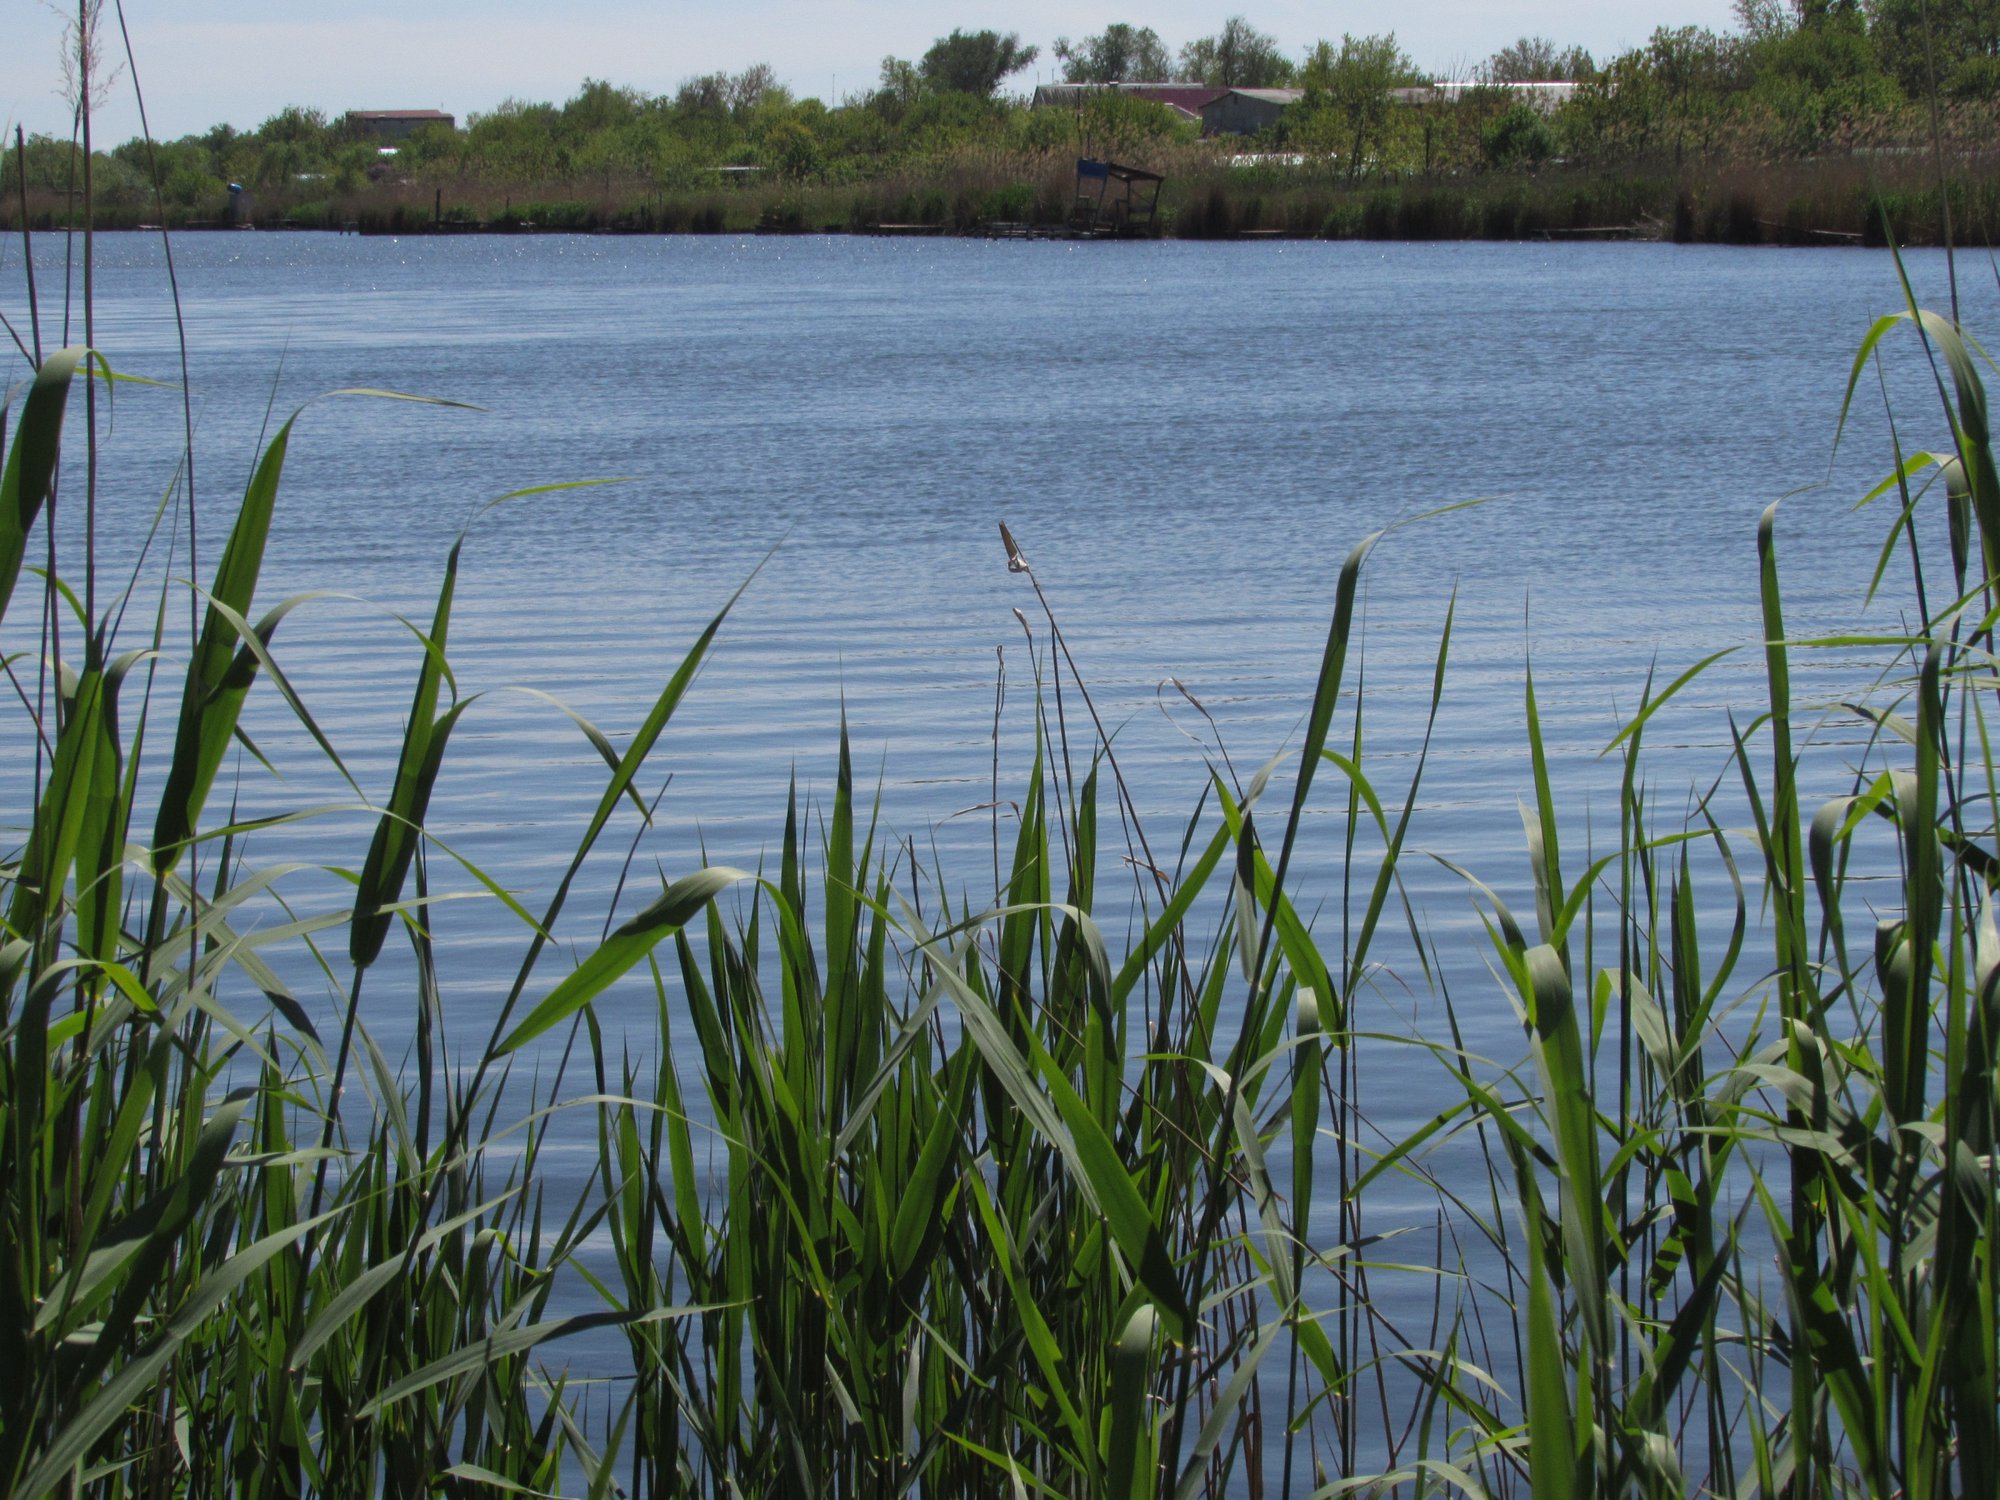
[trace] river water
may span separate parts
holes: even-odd
[[[395,613],[426,621],[450,540],[486,500],[521,488],[595,478],[622,482],[519,499],[478,518],[468,540],[450,651],[461,693],[488,692],[459,728],[431,816],[434,833],[540,907],[603,783],[602,764],[567,719],[521,687],[555,694],[622,741],[705,621],[750,580],[642,789],[665,792],[637,869],[776,858],[788,781],[830,796],[841,715],[886,827],[942,866],[955,890],[990,890],[996,674],[1005,671],[998,792],[1017,798],[1029,765],[1033,657],[1048,635],[1028,580],[1009,572],[996,525],[1011,527],[1060,621],[1157,847],[1175,847],[1220,741],[1242,774],[1298,741],[1343,559],[1362,535],[1393,525],[1364,574],[1368,762],[1393,810],[1414,761],[1441,627],[1456,591],[1451,670],[1411,841],[1479,873],[1521,911],[1533,906],[1516,799],[1532,796],[1521,701],[1530,655],[1573,846],[1615,824],[1615,765],[1597,760],[1657,660],[1664,681],[1707,652],[1757,641],[1755,523],[1773,499],[1795,629],[1854,623],[1890,514],[1851,508],[1891,461],[1873,372],[1838,456],[1832,446],[1851,360],[1871,321],[1903,296],[1886,254],[1626,245],[1122,244],[860,239],[358,238],[258,233],[183,237],[175,247],[198,421],[196,483],[206,575],[265,424],[325,391],[369,386],[469,403],[479,411],[354,399],[315,402],[298,421],[259,601],[333,589],[284,624],[277,655],[365,792],[386,795],[418,653]],[[173,391],[121,386],[104,452],[102,591],[132,567],[131,543],[173,482],[181,409]],[[100,237],[96,340],[120,372],[177,381],[173,313],[156,238]],[[1694,685],[1656,729],[1655,801],[1677,805],[1723,770],[1730,704],[1747,720],[1763,701],[1754,649]],[[1475,1050],[1517,1056],[1519,1028],[1485,976],[1478,922],[1463,883],[1439,861],[1406,858],[1406,883],[1423,920],[1471,987]],[[246,814],[353,798],[271,700],[247,721],[282,782],[247,764],[224,779]],[[519,957],[520,930],[489,902],[441,918],[448,1001],[482,1018]],[[1332,921],[1342,799],[1329,778],[1303,841],[1295,893]],[[1909,448],[1948,442],[1927,373],[1906,333],[1887,374]],[[1383,1029],[1423,1027],[1431,1017],[1394,958],[1367,1003]],[[1371,1084],[1388,1134],[1442,1103],[1426,1074]],[[592,866],[562,931],[581,950],[602,924],[620,859]],[[37,263],[45,338],[56,338],[63,247],[45,239]],[[326,859],[322,842],[276,829],[251,841],[251,860]],[[0,261],[0,308],[28,335],[20,253]],[[393,1058],[410,1028],[386,986],[367,1016]],[[142,572],[133,622],[187,560],[155,553]],[[1945,301],[1943,257],[1918,251],[1907,265],[1922,300]],[[1843,690],[1855,665],[1801,666],[1800,697]],[[651,1025],[640,989],[603,1005],[612,1031]],[[1966,322],[1992,324],[1993,275],[1967,276]],[[1895,572],[1871,619],[1890,627],[1908,590]],[[336,1000],[302,963],[287,972],[330,1015]],[[296,901],[337,903],[340,887],[299,877]],[[369,821],[334,815],[358,866]]]
[[[1016,607],[1046,636],[1028,581],[1009,574],[996,523],[1008,523],[1050,598],[1144,810],[1169,831],[1200,792],[1205,726],[1170,686],[1176,679],[1212,713],[1239,769],[1294,743],[1320,658],[1339,565],[1362,535],[1395,524],[1364,575],[1370,743],[1388,787],[1411,750],[1448,599],[1458,594],[1452,666],[1415,837],[1518,896],[1526,879],[1515,800],[1528,794],[1522,664],[1532,656],[1559,779],[1586,775],[1656,659],[1663,674],[1756,637],[1756,519],[1786,493],[1779,544],[1798,627],[1855,620],[1888,513],[1849,508],[1890,462],[1872,375],[1832,470],[1833,438],[1852,356],[1872,319],[1902,300],[1885,254],[1614,245],[1131,244],[830,239],[425,238],[242,234],[182,237],[176,248],[198,421],[196,489],[207,572],[264,426],[325,391],[370,386],[475,404],[478,412],[350,399],[313,403],[298,422],[258,605],[313,588],[345,592],[287,620],[278,654],[366,791],[385,791],[417,652],[389,611],[426,621],[449,543],[484,500],[528,486],[613,477],[622,483],[517,500],[479,519],[467,544],[451,651],[462,693],[526,686],[558,694],[618,739],[632,730],[701,625],[755,574],[655,763],[674,778],[644,852],[678,872],[700,857],[747,864],[776,845],[788,776],[826,790],[843,710],[864,782],[880,781],[885,824],[954,860],[990,851],[990,801],[995,677],[1005,651],[1002,792],[1025,777],[1033,671]],[[502,691],[471,710],[439,788],[438,831],[524,889],[562,860],[599,787],[596,757],[568,722],[540,701]],[[181,413],[172,391],[120,388],[100,486],[109,581],[172,480]],[[177,380],[174,323],[155,237],[99,237],[97,341],[120,372]],[[288,783],[246,775],[239,794],[260,811],[342,792],[273,699],[259,725]],[[1707,746],[1727,739],[1718,703],[1760,701],[1750,659],[1691,691],[1675,729]],[[1906,446],[1943,445],[1938,405],[1907,337],[1893,367]],[[45,239],[38,266],[47,338],[56,339],[62,245]],[[0,265],[0,304],[26,335],[19,248]],[[1944,300],[1942,257],[1909,257],[1920,298]],[[1969,324],[1995,293],[1982,271],[1967,286]],[[1706,780],[1718,755],[1655,772]],[[140,589],[158,592],[158,547]]]

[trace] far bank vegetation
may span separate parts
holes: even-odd
[[[1733,29],[1660,26],[1645,44],[1607,60],[1542,37],[1522,37],[1459,79],[1434,79],[1387,33],[1289,46],[1239,16],[1178,48],[1136,23],[1040,47],[1009,33],[951,31],[918,59],[884,58],[875,85],[829,102],[793,94],[765,64],[689,78],[662,94],[590,78],[563,104],[511,99],[456,126],[430,125],[386,147],[343,113],[292,105],[247,132],[224,125],[168,142],[127,141],[93,160],[99,227],[230,223],[231,184],[242,190],[234,217],[259,225],[401,231],[821,232],[908,225],[971,233],[997,222],[1058,224],[1068,212],[1076,156],[1110,157],[1166,174],[1158,232],[1192,238],[1262,233],[1387,238],[1508,238],[1604,231],[1735,242],[1937,241],[1945,232],[1990,243],[2000,228],[2000,5],[1991,0],[1739,0]],[[1034,107],[1022,81],[1038,60],[1068,83],[1158,82],[1303,91],[1260,135],[1213,136],[1169,105],[1110,90],[1065,107]],[[35,135],[0,168],[0,224],[57,228],[73,219],[82,177],[75,141]],[[1566,97],[1529,99],[1517,83],[1571,82]]]

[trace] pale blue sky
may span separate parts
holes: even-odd
[[[1013,86],[1053,76],[1049,44],[1057,35],[1082,36],[1120,19],[1154,27],[1171,47],[1212,31],[1238,9],[1296,53],[1318,38],[1392,30],[1421,65],[1437,73],[1456,73],[1524,33],[1585,45],[1601,57],[1642,41],[1660,24],[1732,25],[1731,0],[1520,0],[1405,0],[1393,5],[1266,0],[1243,4],[1161,0],[1109,5],[1032,0],[999,5],[972,0],[606,0],[575,6],[543,0],[126,0],[126,14],[155,133],[170,138],[223,121],[249,129],[289,102],[327,109],[426,107],[466,114],[490,109],[508,96],[561,101],[588,75],[660,93],[690,75],[766,61],[796,93],[824,98],[872,87],[884,54],[914,57],[951,28],[1015,31],[1044,54]],[[60,96],[61,15],[42,0],[0,0],[0,123],[66,135],[70,116]],[[99,135],[120,141],[138,130],[128,82],[122,79],[100,116]],[[111,0],[106,0],[106,50],[123,59]]]

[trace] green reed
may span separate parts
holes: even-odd
[[[339,763],[272,653],[292,599],[250,620],[293,422],[265,447],[224,546],[191,650],[148,843],[140,803],[152,678],[122,738],[118,690],[166,648],[163,610],[145,647],[113,656],[116,612],[41,645],[61,692],[53,713],[30,716],[46,765],[24,842],[6,870],[9,939],[0,1010],[6,1043],[9,1340],[30,1379],[1,1400],[0,1457],[12,1493],[392,1490],[502,1482],[543,1489],[578,1471],[601,1488],[628,1454],[637,1492],[880,1493],[886,1485],[974,1493],[1002,1478],[1064,1493],[1142,1493],[1163,1464],[1189,1493],[1218,1486],[1239,1462],[1258,1365],[1298,1309],[1298,1246],[1267,1173],[1254,1111],[1287,1059],[1295,966],[1335,993],[1279,887],[1298,807],[1275,876],[1231,794],[1176,880],[1158,873],[1140,941],[1115,969],[1095,920],[1101,764],[1078,783],[1037,757],[1004,889],[986,910],[954,907],[941,875],[904,893],[857,809],[846,745],[821,849],[809,851],[795,802],[776,880],[710,867],[675,881],[551,986],[535,972],[571,886],[622,806],[724,619],[712,621],[623,750],[585,723],[610,772],[596,812],[539,918],[483,871],[465,869],[523,922],[521,973],[476,1053],[448,1043],[430,932],[428,803],[463,712],[446,653],[462,540],[415,650],[416,680],[399,761],[346,908],[240,927],[285,875],[240,862],[251,826],[209,812],[250,691],[270,687]],[[554,1093],[506,1116],[508,1060],[582,1018],[596,1078],[601,1190],[551,1210],[538,1166]],[[71,349],[43,361],[7,453],[7,593],[54,479],[67,393],[96,357]],[[608,1433],[595,1433],[533,1351],[565,1333],[622,1328],[632,1370]],[[393,930],[411,946],[416,1055],[398,1072],[361,1022],[361,996]],[[640,965],[654,976],[665,1048],[647,1067],[614,1058],[588,1006]],[[263,953],[301,943],[332,973],[327,937],[346,931],[346,1003],[330,1046]],[[1233,847],[1241,911],[1218,938],[1193,940],[1188,913]],[[715,1190],[700,1187],[694,1127],[677,1070],[698,1058],[706,1097],[702,1135],[727,1161]],[[550,1299],[565,1280],[602,1298],[603,1311],[554,1316]],[[1360,555],[1348,569],[1325,702],[1333,703]],[[1290,1329],[1329,1383],[1343,1377],[1313,1323]],[[244,978],[272,1009],[240,1016],[222,992]],[[577,1254],[600,1225],[613,1244],[611,1275]],[[77,605],[52,569],[43,577],[46,618]],[[714,898],[741,883],[748,917],[730,929]],[[1253,989],[1234,1017],[1223,1000],[1239,958]],[[673,936],[678,996],[653,959]]]
[[[455,729],[474,705],[450,666],[463,535],[403,662],[411,703],[393,775],[362,786],[282,670],[280,628],[303,597],[255,612],[295,417],[266,442],[183,638],[170,608],[129,626],[142,577],[80,597],[66,580],[97,573],[97,536],[53,529],[63,474],[87,473],[98,432],[72,390],[114,375],[87,349],[48,353],[0,414],[0,600],[33,792],[0,870],[0,1365],[0,1488],[11,1494],[1329,1495],[1360,1492],[1989,1495],[1999,1489],[1994,1244],[1999,998],[1990,705],[2000,517],[1980,351],[1957,326],[1914,306],[1868,331],[1853,383],[1905,322],[1935,363],[1945,444],[1896,458],[1883,563],[1911,568],[1921,606],[1915,626],[1794,641],[1785,630],[1773,512],[1759,527],[1767,698],[1731,716],[1732,755],[1691,817],[1664,817],[1642,751],[1654,715],[1715,659],[1647,694],[1608,750],[1622,770],[1615,846],[1578,862],[1576,790],[1554,780],[1528,675],[1530,919],[1467,875],[1527,1049],[1516,1064],[1474,1056],[1459,1033],[1463,956],[1429,949],[1402,887],[1430,731],[1396,786],[1366,733],[1355,604],[1373,537],[1347,555],[1299,745],[1243,782],[1218,752],[1195,808],[1170,832],[1141,823],[1054,606],[1005,528],[1006,562],[1032,596],[1034,762],[1021,786],[994,785],[994,888],[979,896],[882,829],[842,742],[830,801],[788,800],[775,870],[683,869],[621,923],[568,908],[583,872],[627,858],[651,819],[643,773],[737,601],[711,619],[627,736],[575,719],[606,773],[562,876],[538,898],[454,855],[428,821]],[[262,759],[241,728],[253,691],[296,720],[373,819],[365,851],[329,832],[315,866],[352,883],[352,901],[299,903],[246,853],[262,828],[217,798],[223,768]],[[1854,712],[1875,731],[1845,794],[1811,807],[1793,657],[1863,647],[1893,660]],[[430,919],[451,888],[482,891],[519,934],[517,978],[479,1015],[447,1010]],[[1428,1049],[1451,1104],[1386,1148],[1368,1133],[1368,1057],[1385,1047]],[[1420,1042],[1376,1022],[1376,971],[1401,928],[1452,1029]],[[562,1122],[595,1134],[594,1171],[574,1201],[553,1196],[544,1156]],[[635,1052],[594,1010],[609,989],[650,994],[658,1034]],[[409,1056],[389,1059],[361,1015],[371,984],[416,1025]],[[1393,1175],[1436,1199],[1428,1226],[1368,1213]],[[1308,836],[1341,884],[1331,920],[1293,874]],[[1849,872],[1889,865],[1898,879],[1867,934]],[[339,997],[327,1032],[282,976],[304,963]],[[1450,610],[1430,677],[1429,726],[1443,708]],[[1921,549],[1919,522],[1943,507],[1950,548]],[[1432,1326],[1420,1337],[1395,1297],[1414,1283]],[[151,540],[178,546],[176,492]]]
[[[2000,960],[1993,915],[1994,762],[1986,728],[2000,523],[1979,350],[1953,324],[1912,305],[1869,330],[1853,382],[1892,328],[1913,323],[1934,364],[1950,446],[1904,456],[1876,492],[1900,503],[1875,581],[1903,545],[1921,603],[1916,627],[1791,641],[1784,628],[1773,505],[1758,527],[1768,700],[1753,720],[1732,717],[1733,765],[1682,825],[1660,833],[1638,772],[1643,732],[1660,705],[1715,659],[1653,695],[1607,748],[1626,758],[1618,847],[1569,879],[1557,854],[1560,799],[1543,766],[1531,679],[1525,714],[1535,763],[1535,805],[1526,822],[1538,911],[1530,928],[1481,886],[1489,932],[1530,1041],[1527,1060],[1498,1074],[1444,1048],[1465,1100],[1377,1166],[1400,1165],[1436,1132],[1472,1130],[1499,1146],[1486,1244],[1505,1260],[1506,1297],[1462,1306],[1441,1349],[1406,1353],[1431,1393],[1422,1441],[1392,1478],[1406,1487],[1552,1494],[1987,1494],[2000,1479],[1995,1399],[1995,1078]],[[1862,648],[1894,656],[1868,701],[1840,705],[1876,730],[1847,794],[1807,807],[1790,664],[1795,654]],[[1871,894],[1875,931],[1856,944],[1850,870],[1866,861],[1896,869],[1894,898]],[[1503,1318],[1522,1384],[1516,1403],[1470,1353]],[[1944,507],[1950,557],[1924,555],[1914,518]],[[1750,815],[1747,834],[1718,821],[1729,780]],[[1721,953],[1703,948],[1717,911],[1732,912]],[[1722,883],[1720,903],[1696,872],[1706,849]],[[1755,958],[1745,936],[1755,921],[1770,950]]]

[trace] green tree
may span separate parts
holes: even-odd
[[[1647,47],[1648,58],[1666,101],[1677,163],[1692,148],[1705,152],[1712,142],[1714,129],[1723,115],[1725,98],[1746,83],[1745,52],[1738,39],[1719,35],[1706,27],[1657,28]]]
[[[638,117],[644,107],[644,97],[632,89],[616,87],[603,80],[586,78],[576,95],[563,105],[561,113],[564,127],[579,134],[601,132],[628,124]]]
[[[685,116],[727,117],[731,102],[731,81],[725,73],[715,72],[682,80],[676,89],[674,109]]]
[[[830,110],[810,125],[821,140],[828,163],[869,164],[888,153],[893,143],[893,126],[870,101],[862,107],[845,106]]]
[[[820,143],[813,131],[800,119],[792,117],[778,122],[764,134],[760,146],[760,157],[766,166],[786,178],[800,180],[819,176],[824,171],[824,158]]]
[[[1299,106],[1299,137],[1331,145],[1343,155],[1345,175],[1351,180],[1383,156],[1398,108],[1389,91],[1428,81],[1391,34],[1361,37],[1344,34],[1338,47],[1322,39],[1309,53],[1301,75],[1307,92]]]
[[[255,133],[265,145],[280,143],[298,146],[316,145],[326,132],[327,120],[325,113],[319,109],[293,105],[285,108],[263,122]]]
[[[1545,36],[1523,37],[1495,53],[1488,61],[1483,70],[1489,82],[1510,83],[1581,80],[1591,77],[1596,71],[1591,54],[1581,47],[1558,48],[1557,44]]]
[[[142,185],[141,199],[151,196],[153,182],[158,181],[160,194],[170,206],[185,210],[219,201],[225,193],[225,183],[212,170],[210,154],[200,137],[188,136],[176,141],[151,143],[137,137],[116,148],[111,155],[136,175]],[[0,183],[11,186],[12,152],[8,152],[0,167]]]
[[[226,123],[215,126],[199,137],[188,138],[197,141],[207,156],[206,167],[207,173],[220,180],[230,177],[232,160],[243,139],[242,134]]]
[[[896,140],[899,149],[920,157],[944,155],[991,139],[1006,116],[1004,110],[993,101],[964,90],[933,90],[925,92],[897,123]]]
[[[379,160],[375,147],[365,142],[354,141],[340,147],[334,152],[328,184],[337,194],[351,194],[364,189],[369,180],[369,171]],[[221,184],[215,182],[213,190],[197,186],[199,192],[220,192]],[[189,184],[182,181],[179,191],[189,191]],[[177,179],[170,179],[170,188]]]
[[[1862,0],[1734,0],[1733,9],[1745,35],[1754,41],[1765,41],[1830,23],[1837,25],[1862,22],[1864,15]]]
[[[1257,30],[1241,15],[1230,17],[1218,33],[1189,43],[1181,49],[1179,73],[1182,79],[1215,87],[1232,88],[1282,87],[1291,84],[1298,69],[1284,55],[1276,38]]]
[[[1578,160],[1625,161],[1670,153],[1675,164],[1713,149],[1734,105],[1751,83],[1754,46],[1747,37],[1719,35],[1707,27],[1658,28],[1646,45],[1613,59],[1566,104],[1554,123],[1566,155]]]
[[[265,120],[254,134],[254,153],[236,162],[240,175],[264,188],[278,187],[307,174],[318,172],[326,165],[333,141],[323,111],[293,104]]]
[[[1783,36],[1795,29],[1798,22],[1797,0],[1734,0],[1732,8],[1745,35],[1755,41],[1763,41]]]
[[[1934,78],[1938,90],[1948,94],[1979,94],[1978,80],[1992,74],[1994,64],[2000,61],[2000,0],[1870,0],[1869,29],[1883,64],[1911,98],[1927,98]]]
[[[712,120],[733,119],[739,121],[747,119],[768,96],[779,95],[789,104],[790,94],[777,83],[774,71],[768,63],[756,63],[733,76],[719,71],[686,79],[678,85],[672,107],[674,111],[686,118],[706,117]]]
[[[731,112],[740,119],[748,117],[770,100],[781,99],[784,105],[789,106],[791,97],[788,91],[778,84],[774,70],[768,63],[755,63],[727,81],[727,94]]]
[[[927,86],[917,64],[891,55],[882,59],[879,88],[869,101],[870,110],[892,123],[900,121],[926,93]]]
[[[1517,101],[1487,124],[1481,133],[1482,154],[1487,165],[1498,170],[1517,170],[1538,165],[1555,152],[1554,136],[1542,114],[1526,102]]]
[[[560,176],[566,155],[557,147],[556,130],[560,117],[554,105],[510,98],[502,102],[492,113],[470,115],[463,150],[465,163],[476,173],[506,181],[532,182]]]
[[[1002,35],[990,30],[968,33],[956,30],[935,42],[918,64],[918,71],[926,86],[939,91],[960,92],[983,98],[991,97],[1005,78],[1032,64],[1039,51],[1034,45],[1022,46],[1016,33]]]
[[[1898,85],[1881,69],[1879,57],[1859,15],[1794,26],[1753,38],[1746,66],[1751,78],[1747,96],[1760,112],[1758,127],[1770,145],[1783,152],[1815,153],[1836,142],[1860,120],[1890,117],[1901,103]]]
[[[323,170],[334,142],[323,111],[293,104],[264,121],[253,135],[253,151],[242,153],[235,163],[239,176],[266,188],[283,185],[301,176]]]
[[[18,154],[12,148],[0,153],[0,184],[10,191],[18,191],[19,184],[24,181],[32,189],[53,192],[65,191],[81,180],[81,153],[70,141],[45,134],[38,133],[26,136],[24,153]]]
[[[441,122],[423,125],[401,142],[398,154],[399,168],[408,173],[439,173],[457,171],[464,157],[464,142],[458,132]],[[372,153],[374,148],[364,146],[364,153]]]
[[[1173,65],[1157,33],[1150,27],[1137,28],[1124,22],[1109,24],[1103,33],[1087,37],[1075,45],[1066,38],[1058,38],[1052,48],[1055,56],[1064,63],[1064,79],[1069,82],[1109,83],[1123,81],[1155,81],[1170,78]]]

